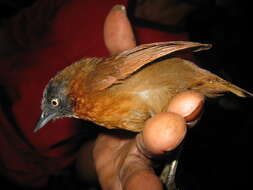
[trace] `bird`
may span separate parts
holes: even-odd
[[[34,132],[36,132],[46,125],[49,121],[65,117],[72,117],[90,121],[98,125],[111,129],[122,129],[135,132],[142,131],[147,120],[160,112],[164,112],[174,96],[180,93],[188,90],[192,90],[202,94],[206,97],[212,98],[223,95],[226,92],[230,92],[240,97],[253,97],[253,94],[196,65],[190,61],[177,56],[178,53],[184,53],[201,51],[210,49],[212,45],[195,42],[185,41],[170,41],[168,42],[158,42],[140,45],[112,56],[101,58],[83,58],[68,66],[58,73],[49,81],[44,90],[41,104],[42,114],[35,127]]]

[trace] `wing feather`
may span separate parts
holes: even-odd
[[[208,49],[212,48],[210,44],[203,44],[194,42],[180,41],[172,41],[168,42],[160,42],[148,44],[144,44],[136,47],[132,49],[127,50],[117,55],[102,59],[101,61],[97,62],[95,67],[93,71],[89,74],[86,86],[88,90],[97,91],[105,89],[109,87],[114,84],[118,83],[122,80],[126,78],[139,69],[145,65],[153,61],[166,55],[171,55],[169,54],[185,51],[194,51],[194,52]]]

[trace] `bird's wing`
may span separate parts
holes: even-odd
[[[106,58],[101,61],[97,62],[95,67],[93,71],[89,74],[86,86],[89,90],[96,91],[102,90],[107,88],[116,83],[119,83],[121,80],[126,78],[133,73],[139,69],[143,66],[163,56],[184,51],[199,51],[208,49],[212,48],[210,44],[203,44],[194,42],[180,41],[172,41],[168,42],[161,42],[148,44],[144,44],[136,47],[132,49],[127,50],[117,55],[107,58]]]

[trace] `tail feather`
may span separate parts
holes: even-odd
[[[253,97],[253,93],[251,93],[237,86],[226,81],[225,80],[226,84],[225,82],[224,87],[225,90],[230,92],[240,97]]]
[[[213,97],[217,97],[223,95],[223,93],[228,92],[230,92],[240,97],[244,97],[242,98],[249,97],[253,97],[253,93],[247,91],[225,80],[221,78],[216,75],[209,73],[203,78],[196,81],[191,85],[191,89],[194,90],[195,90],[203,94],[208,97],[212,98]]]

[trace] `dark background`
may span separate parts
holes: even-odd
[[[248,169],[250,161],[248,157],[250,152],[249,143],[249,128],[253,126],[253,122],[252,99],[241,99],[231,95],[225,97],[221,97],[214,100],[207,99],[202,119],[196,127],[190,130],[186,139],[185,147],[180,160],[177,181],[180,189],[246,189],[248,186]],[[248,9],[249,5],[243,1],[230,0],[212,1],[185,0],[200,7],[187,18],[186,26],[182,29],[190,32],[190,40],[214,44],[212,50],[204,53],[197,54],[196,58],[201,66],[209,70],[251,92],[253,92],[251,67],[251,53],[246,49],[251,49],[249,28],[250,24],[248,15],[249,11]],[[32,4],[35,0],[0,0],[0,21],[5,18],[15,15],[21,9]],[[153,27],[163,30],[169,30],[169,26],[154,25]],[[132,21],[137,25],[143,23],[132,17]],[[69,179],[73,185],[72,187],[76,188],[75,179]],[[60,188],[52,185],[51,189]],[[70,184],[69,189],[72,189]]]

